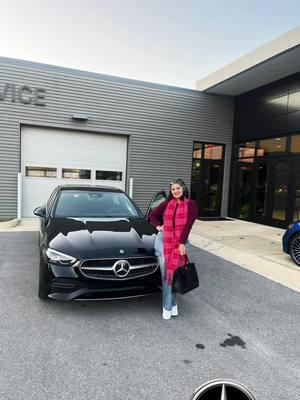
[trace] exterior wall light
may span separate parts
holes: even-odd
[[[78,121],[86,121],[88,120],[88,116],[86,114],[80,113],[75,113],[73,114],[72,115],[72,119]]]

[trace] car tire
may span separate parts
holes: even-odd
[[[44,262],[40,261],[39,270],[39,286],[38,295],[41,300],[47,300],[49,292],[48,291],[48,284],[50,279],[50,275],[48,270],[47,267]]]
[[[295,263],[296,265],[300,266],[300,233],[294,235],[291,240],[290,242],[289,251],[291,257]]]

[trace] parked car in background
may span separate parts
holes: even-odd
[[[39,294],[40,299],[49,298],[59,300],[121,298],[148,294],[158,292],[161,284],[161,278],[158,263],[154,253],[154,243],[156,235],[156,229],[150,224],[134,202],[121,190],[115,188],[107,187],[76,185],[65,185],[57,187],[51,195],[45,206],[36,208],[34,214],[40,217],[40,227]]]
[[[300,221],[295,221],[289,225],[282,239],[283,251],[290,255],[294,262],[299,266],[300,266]]]

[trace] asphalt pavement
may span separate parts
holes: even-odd
[[[196,388],[209,380],[219,378],[232,378],[247,386],[259,400],[300,400],[300,347],[299,343],[300,323],[300,297],[299,293],[198,248],[193,247],[191,257],[197,264],[200,280],[200,288],[179,298],[179,317],[166,321],[161,318],[161,303],[159,295],[135,299],[95,302],[70,302],[40,301],[37,296],[38,274],[38,232],[1,232],[0,237],[0,396],[0,400],[34,400],[38,399],[57,400],[159,399],[170,400],[189,399]]]

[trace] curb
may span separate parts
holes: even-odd
[[[20,224],[20,220],[18,219],[12,219],[12,220],[0,222],[0,229],[3,228],[3,229],[12,228],[18,226]]]
[[[267,260],[260,256],[249,254],[242,250],[235,249],[222,243],[196,234],[190,233],[190,243],[195,246],[224,259],[240,266],[241,267],[253,272],[300,293],[300,284],[299,275],[300,271],[297,267],[291,268],[269,260]]]

